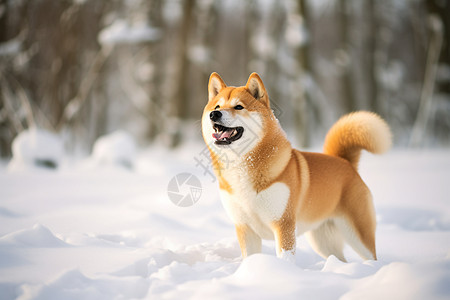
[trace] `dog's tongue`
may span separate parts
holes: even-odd
[[[226,139],[224,138],[229,138],[231,135],[232,130],[227,131],[217,132],[212,134],[213,138],[215,138],[217,140]]]

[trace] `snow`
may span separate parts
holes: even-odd
[[[6,235],[0,238],[0,245],[6,246],[21,247],[48,247],[53,248],[66,246],[67,244],[53,235],[50,230],[46,228],[40,224],[35,224],[32,229],[25,229],[14,232]]]
[[[136,149],[129,135],[119,132],[99,140],[89,160],[105,157],[114,165],[122,155],[134,164],[134,168],[106,168],[100,164],[85,165],[86,161],[72,161],[50,171],[43,172],[36,168],[25,168],[18,172],[7,167],[6,163],[0,164],[0,299],[243,299],[448,299],[450,295],[450,214],[448,181],[450,177],[450,156],[448,150],[411,151],[395,150],[383,156],[363,155],[360,166],[361,175],[373,192],[378,219],[377,238],[378,261],[362,261],[349,247],[344,250],[349,263],[343,263],[333,256],[325,260],[315,254],[303,237],[298,238],[295,263],[276,258],[274,242],[263,241],[263,252],[242,260],[233,225],[227,217],[218,197],[217,183],[196,163],[205,146],[196,143],[171,151],[161,148]],[[202,187],[201,199],[191,207],[178,207],[169,200],[167,187],[173,177],[184,172],[191,173],[199,179]],[[33,152],[20,147],[24,153],[34,157]],[[132,144],[135,150],[123,150]]]
[[[15,38],[8,41],[1,43],[0,44],[0,57],[3,56],[16,55],[21,49],[22,43],[20,39],[19,38]],[[0,15],[2,15],[2,10],[0,7]]]
[[[150,26],[144,22],[138,22],[131,24],[125,20],[121,19],[116,19],[112,24],[106,27],[101,30],[98,36],[98,40],[100,44],[105,45],[132,44],[150,42],[157,40],[161,37],[161,33],[159,29]]]
[[[136,154],[136,144],[134,139],[127,131],[120,130],[101,137],[94,143],[92,155],[87,163],[94,166],[120,166],[129,168],[133,167]]]
[[[182,1],[178,0],[165,0],[164,3],[162,11],[163,19],[167,22],[172,25],[181,20],[181,19],[183,15],[183,6]]]
[[[9,165],[9,169],[14,171],[32,168],[40,168],[44,167],[51,168],[57,168],[61,161],[64,152],[62,140],[59,136],[43,129],[31,128],[20,133],[13,142],[12,149],[13,158]]]

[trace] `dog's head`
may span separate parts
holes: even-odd
[[[202,129],[204,140],[208,146],[217,152],[228,150],[232,150],[235,154],[242,155],[255,147],[262,138],[268,121],[273,121],[275,118],[269,104],[269,99],[263,83],[260,77],[255,73],[251,74],[245,86],[239,87],[228,87],[222,79],[217,73],[212,73],[209,80],[208,89],[208,102],[204,110],[202,120]]]

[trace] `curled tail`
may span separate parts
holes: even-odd
[[[324,148],[324,153],[329,155],[343,158],[349,161],[357,171],[360,154],[363,149],[373,153],[380,154],[386,151],[390,148],[392,141],[392,135],[389,127],[383,119],[376,114],[371,112],[361,111],[348,114],[342,117],[335,123],[329,131],[325,139]]]

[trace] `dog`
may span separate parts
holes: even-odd
[[[210,77],[208,87],[208,102],[204,109],[202,119],[202,134],[210,153],[213,168],[218,181],[221,201],[235,228],[243,258],[261,251],[262,239],[275,239],[277,256],[288,261],[295,261],[296,236],[305,233],[313,249],[324,258],[333,255],[345,262],[343,248],[345,241],[365,260],[376,260],[375,236],[376,222],[371,193],[357,172],[361,149],[374,153],[382,153],[390,149],[392,137],[388,125],[375,113],[363,111],[355,112],[342,117],[330,129],[325,139],[324,154],[298,151],[293,149],[271,108],[268,95],[260,77],[256,72],[250,75],[245,86],[237,87],[228,86],[215,71]]]

